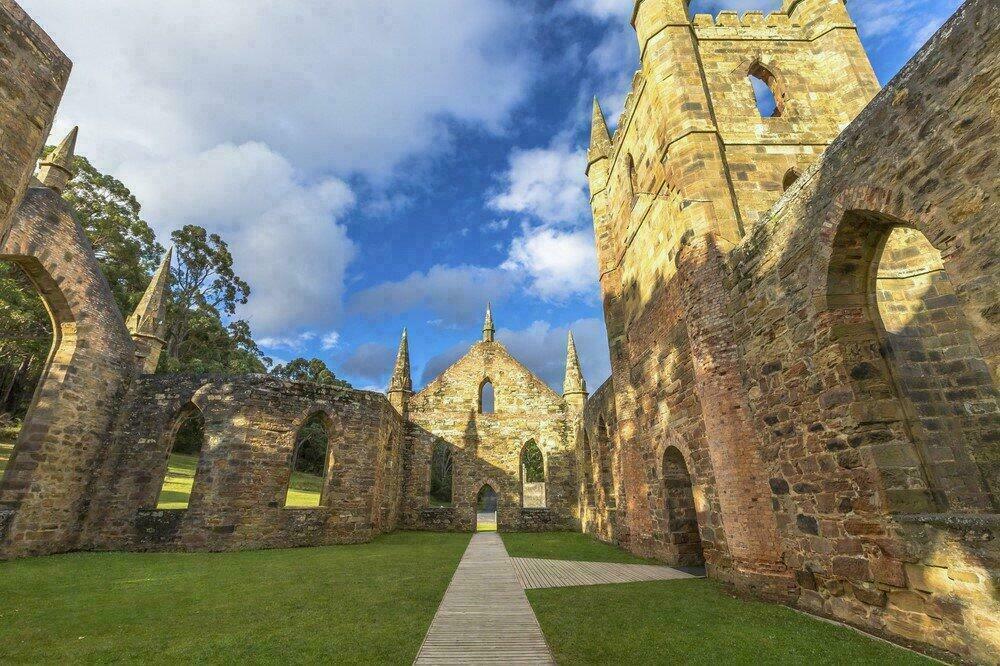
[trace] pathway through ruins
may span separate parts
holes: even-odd
[[[670,567],[520,558],[510,558],[498,533],[478,533],[473,536],[437,611],[415,661],[416,664],[556,664],[525,594],[524,589],[690,578],[697,576]]]

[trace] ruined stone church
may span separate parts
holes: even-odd
[[[570,337],[563,395],[556,394],[494,339],[492,312],[469,353],[415,393],[405,332],[386,394],[259,377],[196,377],[152,374],[163,346],[169,255],[133,315],[120,314],[80,224],[60,194],[70,178],[75,131],[33,172],[70,72],[71,62],[13,0],[0,0],[0,258],[24,268],[47,306],[56,332],[51,355],[0,487],[0,559],[81,550],[230,550],[358,542],[395,529],[474,530],[479,499],[487,487],[495,496],[499,530],[582,530],[630,551],[677,565],[699,565],[737,591],[780,602],[948,657],[990,662],[1000,648],[1000,262],[997,152],[1000,56],[1000,6],[989,0],[968,0],[885,88],[880,89],[843,0],[786,0],[778,12],[688,16],[687,0],[636,0],[632,19],[642,59],[613,136],[595,101],[587,166],[612,376],[589,394]],[[285,507],[298,427],[319,414],[331,437],[320,507]],[[206,433],[188,509],[155,508],[178,424],[197,411]],[[432,468],[446,455],[451,494],[444,502],[431,498]],[[763,116],[754,100],[753,80],[773,94],[774,111]],[[542,476],[527,478],[525,456],[538,450]]]

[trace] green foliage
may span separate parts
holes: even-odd
[[[346,388],[352,388],[348,382],[337,377],[328,367],[324,361],[316,358],[309,360],[302,358],[296,358],[283,365],[277,365],[271,370],[271,374],[290,381],[303,381]]]
[[[445,441],[437,441],[432,452],[431,471],[430,497],[435,505],[451,505],[453,498],[453,457],[451,448]]]
[[[210,373],[235,375],[266,372],[266,359],[252,338],[249,323],[240,319],[226,325],[221,318],[234,316],[237,306],[246,303],[250,293],[249,285],[234,272],[233,259],[226,242],[217,234],[210,234],[202,227],[187,225],[171,234],[176,260],[171,272],[171,299],[168,311],[168,352],[161,357],[159,372]]]
[[[23,417],[50,350],[53,338],[51,320],[36,290],[20,267],[3,261],[0,265],[0,413]]]
[[[545,482],[544,461],[541,451],[534,440],[529,440],[525,445],[522,454],[523,478],[524,482],[531,483]]]
[[[325,476],[326,468],[327,451],[329,443],[329,435],[322,414],[315,414],[306,421],[300,428],[296,437],[296,450],[293,471],[320,476]]]
[[[204,440],[204,429],[205,425],[203,415],[198,411],[194,409],[185,419],[178,429],[176,433],[172,450],[173,453],[189,455],[195,455],[199,454],[203,446]]]

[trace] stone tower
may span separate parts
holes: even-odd
[[[164,256],[148,287],[132,315],[126,321],[126,325],[135,344],[137,368],[143,374],[153,374],[156,370],[161,353],[166,344],[166,318],[169,294],[170,268],[173,248],[169,248]]]
[[[719,489],[719,508],[727,542],[722,557],[744,578],[780,593],[787,583],[767,482],[759,460],[757,436],[748,420],[749,408],[740,381],[739,354],[730,314],[725,257],[877,93],[879,86],[842,0],[786,0],[782,10],[771,14],[723,12],[715,19],[704,14],[689,20],[687,0],[636,0],[632,21],[638,38],[641,62],[613,137],[609,136],[603,113],[595,101],[587,169],[611,358],[618,445],[623,457],[625,501],[616,518],[635,551],[655,552],[657,524],[649,512],[626,514],[627,506],[641,506],[657,479],[645,475],[642,455],[683,428],[684,402],[665,404],[681,395],[664,395],[659,386],[692,386],[711,467]],[[776,101],[775,114],[760,114],[752,81],[768,86]],[[670,418],[650,421],[651,407]]]
[[[390,402],[401,415],[406,419],[409,399],[413,392],[408,345],[408,333],[404,327],[401,337],[395,364],[388,391],[388,395]]]

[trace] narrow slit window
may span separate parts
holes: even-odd
[[[484,414],[492,414],[495,410],[495,397],[494,388],[492,382],[488,379],[483,382],[480,388],[479,413]]]
[[[798,170],[792,168],[787,171],[784,176],[782,185],[783,187],[783,191],[787,191],[798,179],[801,175]]]
[[[433,450],[431,464],[431,473],[429,497],[431,506],[442,507],[451,507],[453,502],[453,458],[451,448],[445,441],[437,441]]]

